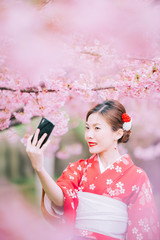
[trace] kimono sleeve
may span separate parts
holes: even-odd
[[[139,180],[139,184],[132,186],[132,190],[134,193],[133,197],[130,202],[128,206],[128,217],[129,217],[128,221],[127,240],[151,240],[155,239],[156,240],[160,239],[160,230],[159,226],[157,210],[155,204],[149,179],[148,178],[145,172],[141,172],[142,176],[140,182]]]
[[[77,193],[79,190],[79,184],[81,180],[83,171],[84,164],[84,160],[80,160],[74,163],[70,163],[68,167],[64,170],[62,174],[58,179],[56,183],[62,189],[64,196],[64,205],[63,209],[58,209],[50,200],[50,207],[47,207],[47,201],[45,201],[45,193],[43,189],[42,193],[41,207],[44,217],[51,222],[56,221],[60,222],[64,222],[69,219],[73,223],[75,219],[76,210],[78,203]]]

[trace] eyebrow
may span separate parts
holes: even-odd
[[[93,126],[100,125],[102,125],[100,123],[97,123],[93,124]],[[86,121],[86,125],[90,125],[87,123]]]

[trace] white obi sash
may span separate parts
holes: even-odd
[[[128,214],[127,209],[127,205],[121,201],[104,196],[86,192],[78,191],[79,204],[77,209],[77,213],[75,226],[76,228],[90,231],[98,233],[115,238],[121,239],[125,239],[125,235],[127,230]]]

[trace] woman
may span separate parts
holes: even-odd
[[[33,166],[42,184],[43,191],[42,198],[42,212],[49,220],[55,219],[61,223],[69,222],[74,224],[74,239],[91,239],[104,240],[108,239],[147,240],[152,239],[159,240],[159,225],[155,205],[149,180],[145,172],[134,164],[128,154],[120,155],[118,148],[118,144],[127,142],[131,133],[131,125],[132,121],[122,104],[115,100],[108,100],[96,106],[87,113],[86,120],[86,124],[85,139],[89,146],[89,150],[92,155],[89,159],[82,159],[69,165],[63,172],[56,183],[52,179],[45,170],[43,166],[43,152],[47,145],[47,142],[40,150],[39,148],[45,137],[45,133],[37,143],[38,133],[37,129],[33,142],[30,141],[32,136],[28,139],[27,148],[26,150],[31,160]]]

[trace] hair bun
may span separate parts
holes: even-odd
[[[131,130],[127,130],[129,131],[124,131],[123,135],[118,141],[118,143],[124,143],[128,142],[130,136],[132,132]]]

